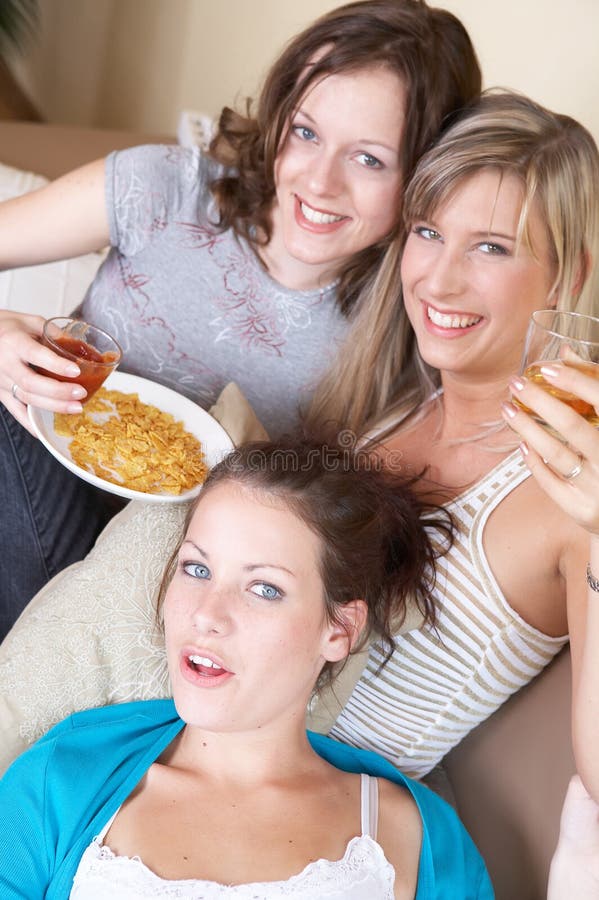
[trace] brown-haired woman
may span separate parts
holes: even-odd
[[[411,900],[490,900],[493,892],[481,858],[451,808],[429,790],[403,776],[381,757],[343,746],[323,736],[306,734],[305,713],[311,693],[373,629],[392,642],[389,623],[404,614],[407,598],[416,595],[427,607],[430,587],[427,569],[435,555],[420,521],[421,506],[402,483],[339,450],[289,442],[244,448],[213,470],[190,513],[162,590],[166,650],[174,699],[116,705],[80,713],[55,728],[13,764],[0,782],[0,876],[4,900],[22,897],[121,898],[182,897],[320,900]]]
[[[115,336],[124,350],[122,369],[174,387],[208,407],[228,381],[236,380],[272,436],[296,422],[298,401],[306,396],[347,333],[347,316],[398,226],[403,184],[418,156],[455,112],[479,92],[481,71],[463,25],[447,11],[430,8],[423,0],[361,0],[328,13],[294,39],[271,69],[255,111],[244,116],[225,110],[209,154],[173,147],[145,147],[112,154],[36,192],[0,205],[0,268],[10,268],[79,254],[111,244],[109,253],[77,313]],[[28,433],[27,404],[59,412],[78,412],[86,392],[79,386],[40,375],[31,366],[73,376],[70,365],[40,344],[42,318],[6,311],[0,313],[0,464],[4,502],[0,542],[6,550],[0,587],[0,640],[26,602],[49,577],[86,553],[108,514],[98,493],[59,466]]]

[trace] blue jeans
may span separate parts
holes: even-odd
[[[97,489],[77,477],[56,461],[38,439],[32,437],[0,403],[0,643],[28,602],[41,587],[60,570],[84,557],[107,522],[124,504],[112,495]]]

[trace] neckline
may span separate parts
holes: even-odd
[[[251,257],[255,270],[259,272],[261,277],[276,290],[280,291],[292,296],[309,298],[322,297],[331,292],[335,291],[340,282],[339,276],[324,285],[306,289],[292,288],[285,285],[271,275],[265,263],[261,258],[257,248],[252,244],[251,240],[239,235],[234,235],[246,254]]]
[[[265,885],[271,890],[303,880],[314,871],[320,876],[324,869],[330,872],[348,862],[358,847],[364,845],[380,860],[390,866],[382,848],[370,835],[360,834],[349,839],[342,857],[334,860],[322,858],[308,862],[300,872],[291,875],[287,878],[268,881],[257,881],[237,883],[227,883],[205,879],[167,879],[160,876],[147,866],[139,856],[128,857],[115,854],[108,845],[100,843],[100,837],[96,838],[86,852],[94,850],[96,854],[94,859],[109,863],[114,862],[121,864],[131,863],[137,867],[145,877],[157,884],[167,885],[171,888],[183,887],[192,888],[208,886],[220,889],[235,888],[248,888],[255,889]]]
[[[490,469],[476,481],[466,487],[459,493],[446,502],[445,507],[463,503],[470,494],[474,492],[479,492],[485,485],[489,479],[496,476],[499,471],[508,464],[510,465],[519,463],[519,468],[523,468],[525,465],[518,448],[517,448],[504,456]],[[524,475],[523,480],[532,474],[528,470]]]

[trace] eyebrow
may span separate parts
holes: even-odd
[[[194,548],[202,555],[207,559],[209,559],[209,554],[191,540],[187,538],[181,543],[181,550],[187,544],[191,545]]]
[[[517,235],[496,231],[491,228],[488,229],[475,231],[471,234],[475,238],[498,238],[517,243]],[[434,216],[415,216],[412,220],[412,226],[421,223],[431,226],[435,229],[443,230]]]
[[[283,571],[290,575],[291,577],[296,578],[296,574],[284,566],[271,563],[257,563],[243,567],[248,571],[252,571],[256,569],[267,568]]]
[[[294,572],[284,566],[272,563],[256,563],[244,566],[245,570],[250,572],[258,569],[267,568],[279,570],[288,573],[291,577],[295,578],[297,577]],[[181,546],[181,550],[186,544],[190,545],[198,551],[206,560],[210,559],[209,554],[194,542],[189,539],[185,539]]]
[[[498,238],[511,241],[516,242],[516,236],[514,235],[488,229],[489,230],[475,232],[474,235],[475,237],[488,238]]]

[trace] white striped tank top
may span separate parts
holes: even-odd
[[[438,560],[435,594],[437,626],[413,630],[397,637],[394,654],[378,676],[375,672],[384,658],[376,644],[371,648],[366,667],[330,733],[332,737],[352,745],[375,750],[392,761],[403,772],[418,779],[424,776],[475,726],[490,716],[501,704],[539,673],[567,641],[567,636],[549,637],[525,622],[508,604],[491,570],[482,545],[485,522],[499,503],[531,474],[517,450],[447,506],[456,524],[455,542],[449,553]]]

